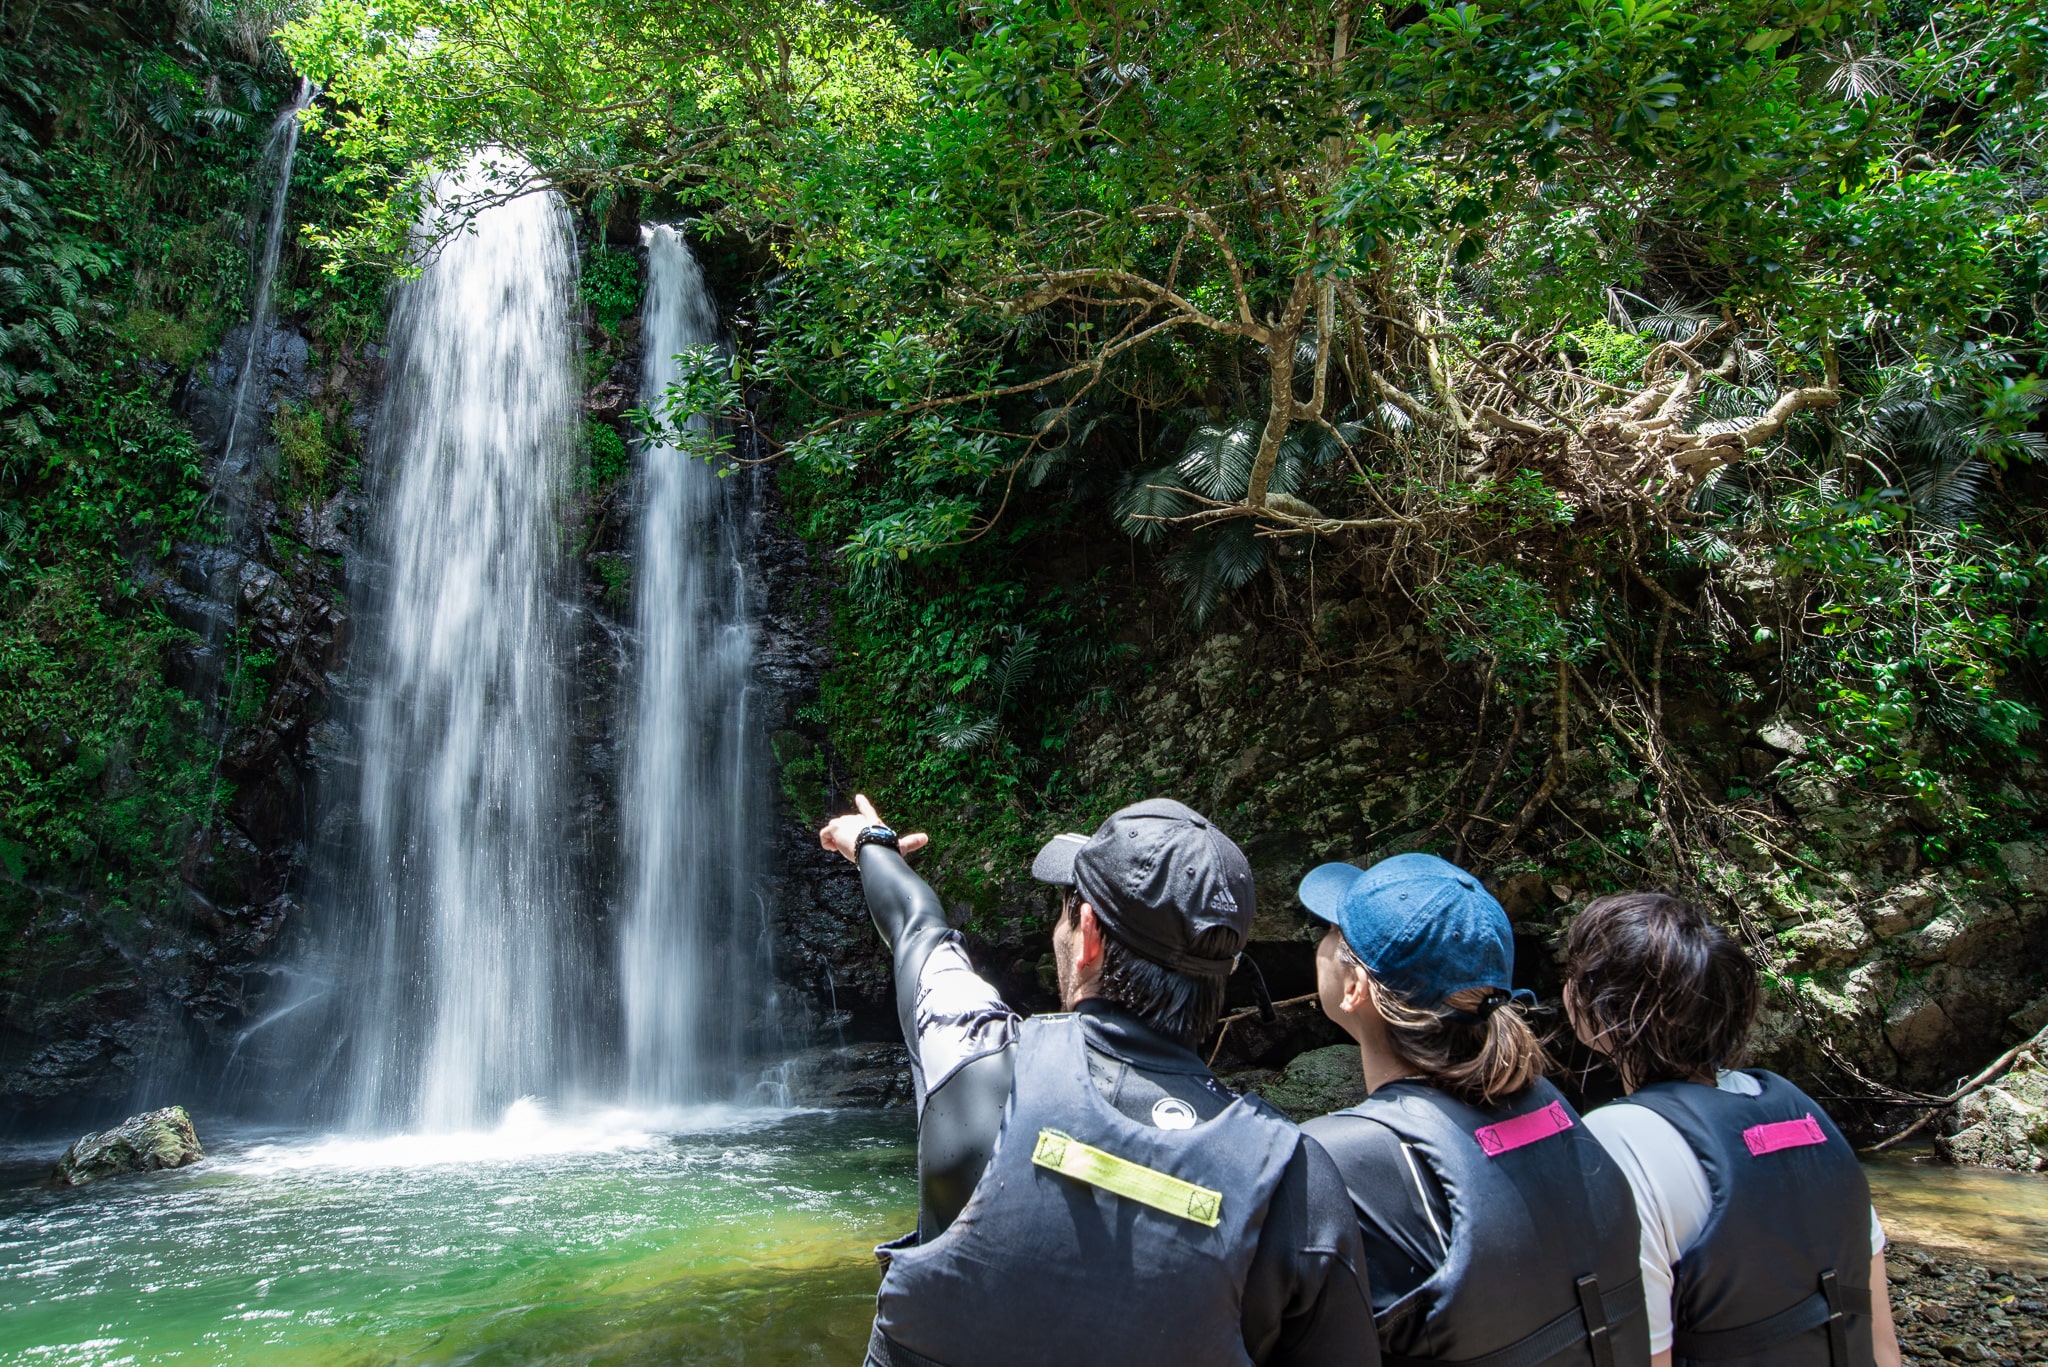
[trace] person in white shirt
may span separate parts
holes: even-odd
[[[1737,1070],[1760,999],[1755,967],[1737,943],[1689,903],[1660,893],[1634,892],[1598,898],[1576,919],[1568,935],[1564,1002],[1577,1038],[1615,1065],[1628,1096],[1586,1115],[1587,1126],[1613,1155],[1633,1190],[1641,1228],[1641,1261],[1655,1367],[1897,1367],[1900,1361],[1884,1265],[1885,1239],[1853,1150],[1817,1103],[1785,1079],[1762,1070]]]

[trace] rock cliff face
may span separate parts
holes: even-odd
[[[1698,703],[1674,709],[1668,728],[1697,769],[1727,785],[1736,811],[1718,846],[1685,850],[1690,869],[1678,872],[1664,841],[1643,838],[1656,819],[1623,757],[1597,741],[1573,751],[1559,800],[1537,820],[1547,860],[1489,863],[1476,830],[1465,856],[1484,874],[1516,923],[1519,974],[1544,997],[1555,997],[1557,948],[1572,913],[1614,886],[1703,886],[1721,917],[1748,939],[1772,986],[1752,1053],[1760,1062],[1847,1092],[1856,1074],[1889,1087],[1943,1091],[2048,1019],[2048,852],[2039,842],[2008,842],[1995,859],[1926,866],[1919,837],[1933,825],[1928,813],[1855,795],[1820,775],[1799,722]],[[1317,861],[1379,858],[1447,836],[1442,803],[1474,751],[1472,719],[1421,642],[1402,642],[1379,667],[1344,678],[1301,677],[1254,637],[1216,634],[1138,695],[1132,720],[1096,736],[1081,769],[1083,782],[1120,797],[1144,789],[1181,793],[1210,812],[1245,845],[1260,878],[1259,940],[1297,944],[1315,933],[1291,898],[1297,878]],[[2038,795],[2044,776],[2032,765],[2010,780]],[[1600,718],[1575,713],[1573,735],[1598,735]],[[1540,706],[1526,728],[1542,735]]]
[[[1887,1090],[1942,1093],[2048,1021],[2048,844],[2010,840],[1991,857],[1928,865],[1921,838],[1938,827],[1938,812],[1857,795],[1828,778],[1810,756],[1811,729],[1793,717],[1673,699],[1666,727],[1697,770],[1725,784],[1731,813],[1718,843],[1685,851],[1688,868],[1680,873],[1627,758],[1597,739],[1573,749],[1558,800],[1536,818],[1529,846],[1553,851],[1542,859],[1488,859],[1491,831],[1444,821],[1446,798],[1462,775],[1489,770],[1508,726],[1497,717],[1475,741],[1473,708],[1460,695],[1461,679],[1414,634],[1383,642],[1372,665],[1308,675],[1282,633],[1212,632],[1176,658],[1160,659],[1123,714],[1084,737],[1077,787],[1089,795],[1086,809],[1054,814],[1046,829],[1086,829],[1118,804],[1158,793],[1178,796],[1211,815],[1245,847],[1258,877],[1259,913],[1252,950],[1278,999],[1310,991],[1313,927],[1291,895],[1301,873],[1323,860],[1369,861],[1428,844],[1480,871],[1514,919],[1519,976],[1555,1007],[1561,937],[1573,913],[1604,890],[1689,885],[1749,941],[1770,986],[1751,1057],[1837,1097],[1848,1123],[1876,1119]],[[894,1023],[887,978],[850,880],[793,847],[803,873],[785,889],[794,952],[830,966],[842,1015],[884,1032]],[[927,870],[942,890],[963,867],[997,875],[997,902],[960,915],[979,959],[1021,1004],[1044,1004],[1050,988],[1042,890],[987,864],[984,851],[935,849]],[[1283,1010],[1276,1025],[1238,1021],[1220,1056],[1222,1066],[1271,1069],[1336,1038],[1310,1002]],[[2039,804],[2048,782],[2034,764],[2008,776],[2016,805]],[[1524,734],[1549,736],[1548,702],[1532,706]],[[1572,735],[1599,736],[1601,720],[1574,707]],[[2010,1109],[2026,1095],[2017,1069],[2010,1101],[1981,1102]]]
[[[1700,887],[1764,963],[1772,988],[1755,1055],[1838,1097],[1880,1099],[1884,1087],[1939,1094],[2048,1022],[2048,847],[2036,835],[1936,866],[1922,852],[1941,815],[1922,804],[1872,800],[1841,787],[1814,761],[1811,728],[1795,716],[1673,696],[1666,729],[1698,771],[1725,785],[1729,820],[1679,871],[1629,759],[1596,739],[1571,750],[1564,785],[1525,843],[1546,856],[1489,861],[1487,827],[1444,820],[1448,794],[1530,754],[1501,756],[1507,725],[1497,714],[1477,737],[1467,681],[1409,629],[1374,645],[1367,662],[1308,673],[1286,632],[1240,626],[1151,653],[1142,683],[1076,735],[1078,804],[1046,815],[1046,829],[1088,829],[1116,804],[1162,792],[1214,815],[1246,848],[1260,879],[1254,954],[1278,999],[1309,991],[1312,928],[1291,898],[1299,874],[1324,859],[1368,860],[1427,844],[1478,868],[1514,918],[1521,977],[1554,1001],[1557,945],[1571,914],[1600,892],[1627,885]],[[347,478],[305,479],[308,431],[343,465],[360,446],[382,365],[374,348],[320,357],[287,325],[257,348],[264,371],[241,530],[229,545],[182,545],[135,568],[137,586],[194,635],[165,670],[211,707],[232,797],[187,847],[175,910],[110,918],[85,905],[52,905],[37,919],[0,988],[0,1106],[31,1127],[120,1112],[159,1088],[206,1081],[254,1017],[290,929],[323,767],[346,762],[346,739],[330,715],[349,645],[348,556],[363,509]],[[770,465],[749,472],[762,717],[776,766],[775,820],[763,833],[778,986],[760,1035],[828,1049],[896,1036],[893,983],[851,870],[816,846],[815,826],[850,800],[849,782],[812,705],[832,658],[830,553],[806,544],[784,517]],[[573,707],[580,755],[577,844],[602,922],[617,882],[620,684],[628,647],[630,481],[591,475],[564,520],[583,567]],[[1045,893],[987,849],[934,849],[926,865],[943,894],[970,868],[981,894],[953,911],[980,963],[1020,1007],[1052,1004]],[[2039,1166],[2037,1059],[1970,1104],[1945,1140],[1959,1157]],[[1337,1038],[1310,1003],[1234,1024],[1218,1062],[1239,1069],[1273,1069]],[[622,434],[637,379],[637,328],[630,319],[613,334],[593,329],[587,417]],[[187,383],[185,409],[205,449],[218,461],[243,340],[231,334],[216,363]],[[2048,774],[2024,764],[2005,778],[2013,808],[2041,810]],[[1523,752],[1550,733],[1546,700],[1522,719]],[[1601,720],[1574,707],[1572,734],[1598,737]]]
[[[138,559],[134,583],[191,637],[164,661],[166,677],[200,702],[231,795],[186,845],[173,906],[128,912],[84,904],[49,908],[13,949],[12,971],[0,986],[0,1107],[25,1128],[44,1128],[120,1109],[193,1084],[234,1048],[300,909],[293,892],[304,864],[329,700],[349,641],[345,581],[357,497],[339,471],[356,450],[382,364],[374,350],[344,352],[315,363],[305,338],[285,324],[261,337],[234,471],[220,469],[247,332],[231,332],[214,361],[186,380],[181,406],[212,469],[216,497],[239,501],[226,544],[180,543],[161,559]]]

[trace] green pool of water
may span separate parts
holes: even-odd
[[[531,1107],[518,1108],[491,1134],[358,1140],[287,1134],[209,1135],[211,1158],[192,1169],[120,1179],[72,1192],[18,1184],[0,1192],[0,1363],[434,1364],[845,1363],[860,1360],[878,1274],[869,1249],[914,1222],[914,1137],[906,1114],[709,1112],[659,1117],[615,1115],[551,1122]]]
[[[275,1133],[207,1134],[213,1156],[197,1167],[61,1191],[36,1183],[51,1154],[0,1188],[0,1364],[424,1364],[847,1364],[861,1359],[877,1277],[870,1246],[907,1229],[914,1218],[914,1138],[907,1114],[708,1111],[655,1117],[617,1114],[556,1121],[523,1104],[490,1134],[362,1139]],[[2005,1264],[2048,1266],[2048,1178],[1963,1170],[1900,1157],[1869,1165],[1874,1197],[1892,1237]]]

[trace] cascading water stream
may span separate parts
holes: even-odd
[[[574,273],[570,221],[556,196],[534,192],[481,210],[468,231],[449,235],[421,276],[398,291],[392,319],[391,380],[375,435],[371,579],[358,720],[360,751],[355,822],[321,914],[353,929],[331,952],[346,1056],[341,1115],[356,1128],[464,1129],[490,1123],[521,1095],[556,1096],[579,1079],[579,1027],[601,1012],[583,940],[563,791],[570,750],[560,669],[567,655],[560,514],[577,447],[576,352],[570,314]],[[475,164],[438,187],[456,198],[482,173]]]
[[[250,217],[251,246],[249,311],[240,363],[235,372],[226,426],[208,494],[208,503],[219,511],[224,542],[232,546],[246,533],[253,479],[251,435],[267,402],[268,384],[257,382],[273,337],[273,287],[287,221],[286,212],[302,114],[317,92],[309,80],[301,78],[295,97],[275,118],[259,163],[270,176],[269,193]],[[206,595],[221,608],[206,618],[200,687],[225,709],[240,675],[241,663],[238,652],[223,688],[223,648],[240,590],[239,562],[232,556],[217,557],[206,579]],[[221,746],[227,741],[225,720],[220,718]]]
[[[294,101],[277,116],[265,148],[262,164],[276,168],[267,211],[261,221],[261,235],[254,243],[250,315],[244,358],[236,377],[229,420],[221,458],[222,479],[216,482],[215,492],[229,491],[227,510],[231,525],[245,513],[247,470],[237,460],[248,419],[253,378],[271,324],[273,287],[285,227],[291,175],[296,154],[301,114],[309,107],[316,91],[309,79],[301,78]]]
[[[745,484],[663,445],[647,444],[639,453],[634,599],[637,644],[624,821],[629,890],[619,947],[628,1098],[637,1105],[667,1105],[730,1092],[765,972],[755,889],[761,802],[749,712],[753,654],[746,574]],[[697,261],[679,230],[663,225],[643,230],[648,262],[642,329],[641,399],[651,410],[677,374],[676,353],[716,342],[717,314]]]

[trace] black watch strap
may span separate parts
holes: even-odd
[[[861,849],[869,845],[879,845],[896,851],[899,847],[899,835],[892,829],[882,824],[873,824],[862,829],[857,836],[854,854],[857,858]]]

